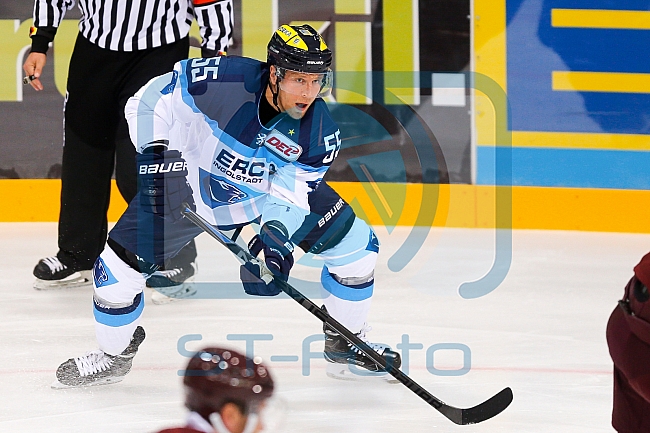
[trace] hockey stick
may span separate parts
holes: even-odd
[[[374,362],[382,367],[396,379],[454,423],[461,425],[473,424],[481,422],[496,416],[508,407],[513,398],[512,390],[508,387],[504,389],[486,401],[471,408],[459,408],[448,405],[431,394],[400,370],[396,368],[345,327],[288,283],[276,278],[274,283],[279,286],[281,290],[319,319],[345,338],[349,342],[355,346]],[[272,274],[260,261],[243,248],[210,224],[185,204],[183,211],[184,216],[227,248],[243,263],[255,261],[262,267],[265,277]]]

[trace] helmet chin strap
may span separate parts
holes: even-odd
[[[224,424],[219,412],[213,412],[209,417],[212,425],[217,433],[232,433]],[[247,417],[245,426],[242,433],[251,433],[255,430],[258,425],[259,421],[259,415],[255,413],[250,413]]]
[[[268,85],[271,92],[273,96],[273,104],[277,109],[280,113],[283,110],[279,107],[278,103],[279,89],[279,83],[280,77],[276,76],[276,80],[275,91],[270,81],[269,81]]]

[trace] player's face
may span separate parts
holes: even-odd
[[[232,403],[226,403],[222,409],[220,414],[216,413],[213,415],[220,416],[224,426],[232,433],[242,433],[248,429],[249,417],[241,412],[238,406]],[[260,433],[265,427],[258,417],[257,419],[251,419],[250,421],[255,422],[255,426],[252,429],[252,433]]]
[[[294,119],[299,119],[303,117],[309,107],[314,101],[319,93],[323,82],[323,74],[316,74],[304,73],[287,70],[284,75],[279,84],[278,105],[281,111],[285,112]],[[271,74],[272,85],[275,85],[278,81],[272,69]]]

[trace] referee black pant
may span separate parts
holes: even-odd
[[[124,110],[125,102],[153,77],[169,72],[177,61],[187,58],[189,51],[189,37],[161,47],[131,52],[119,52],[101,48],[91,43],[79,33],[70,62],[64,112],[64,144],[62,164],[62,180],[61,203],[58,232],[59,259],[64,265],[80,270],[89,270],[105,246],[107,232],[107,214],[110,198],[111,179],[114,171],[120,193],[128,204],[137,194],[137,178],[135,160],[135,148],[130,140]],[[196,258],[195,244],[191,243],[178,255],[178,263],[189,263]]]

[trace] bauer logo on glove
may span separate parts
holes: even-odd
[[[176,221],[182,218],[183,203],[187,202],[191,208],[195,209],[191,188],[186,179],[188,173],[186,161],[182,158],[182,154],[176,150],[164,150],[160,152],[145,150],[145,153],[138,154],[136,159],[140,184],[140,206],[144,212],[156,215]]]
[[[187,163],[183,161],[178,161],[173,163],[168,163],[166,167],[164,163],[159,164],[141,165],[139,168],[139,175],[148,174],[152,174],[161,173],[161,174],[173,172],[187,172]]]

